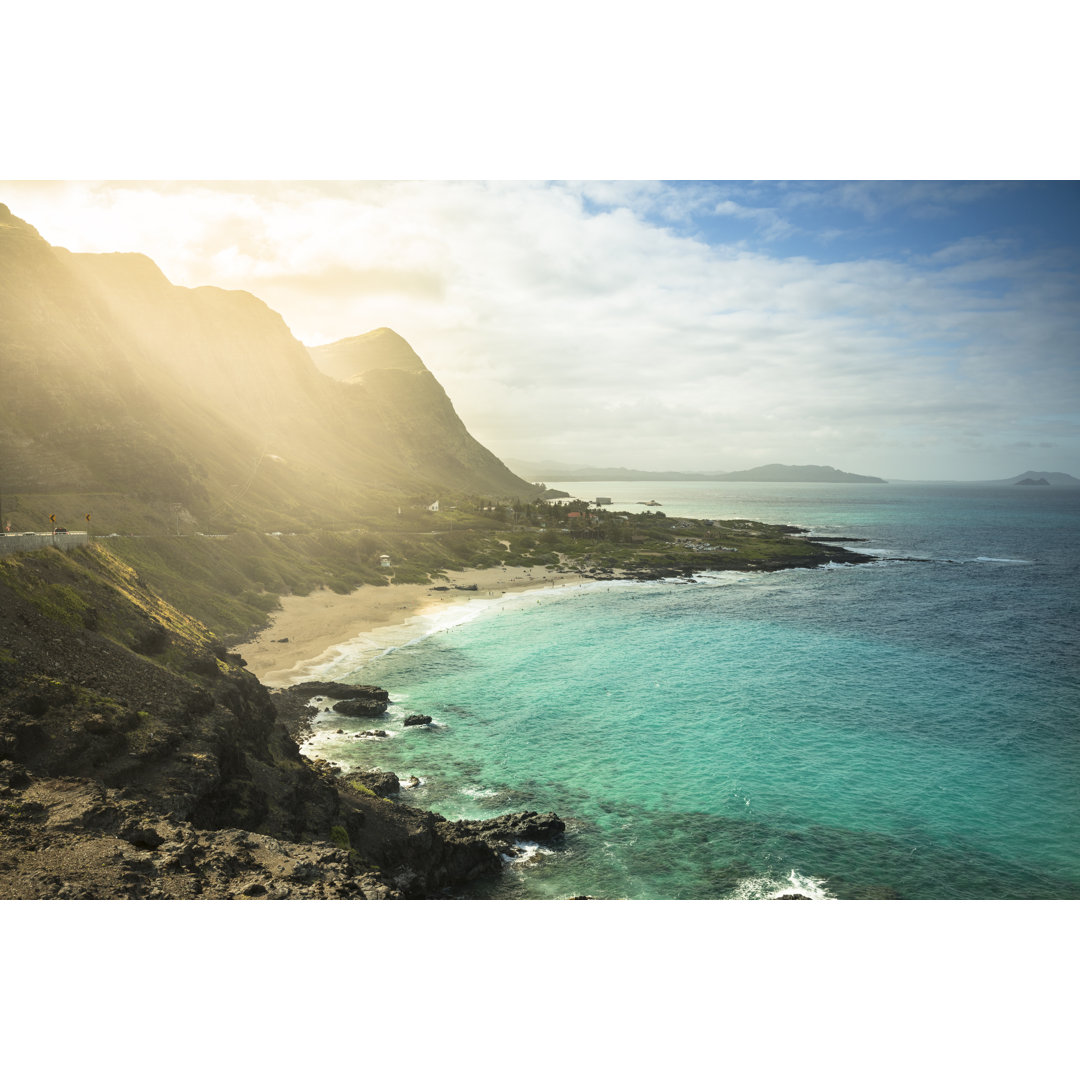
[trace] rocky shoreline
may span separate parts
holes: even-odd
[[[704,557],[669,560],[662,565],[629,562],[618,567],[588,566],[577,568],[582,576],[597,580],[627,579],[640,581],[687,580],[703,573],[722,571],[750,571],[773,572],[792,569],[814,569],[831,563],[857,565],[879,561],[877,557],[837,546],[837,542],[863,542],[857,537],[803,537],[807,530],[796,526],[770,526],[777,532],[795,537],[801,537],[814,546],[813,552],[799,555],[788,553],[769,559],[742,559],[726,556],[721,564]]]
[[[415,899],[449,897],[467,883],[500,870],[520,839],[557,842],[565,827],[555,814],[518,813],[482,822],[451,822],[435,814],[399,805],[364,785],[300,754],[305,709],[290,706],[244,670],[243,660],[137,582],[130,570],[98,552],[78,558],[45,551],[18,565],[6,560],[0,573],[0,899]],[[385,706],[385,691],[365,687],[369,707]]]

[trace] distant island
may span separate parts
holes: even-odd
[[[516,461],[507,463],[523,478],[534,480],[557,479],[563,481],[697,481],[720,482],[788,482],[829,483],[887,483],[883,478],[846,472],[828,466],[769,464],[742,471],[716,472],[649,471],[613,467],[605,468],[566,465],[558,462],[527,462]]]
[[[611,467],[593,467],[548,460],[529,462],[506,458],[506,463],[518,476],[535,482],[556,480],[562,482],[644,481],[765,482],[858,483],[914,483],[955,484],[970,483],[988,486],[1065,487],[1080,486],[1080,478],[1064,472],[1030,470],[1008,478],[984,480],[942,480],[924,481],[894,478],[891,482],[879,477],[845,472],[829,466],[769,464],[746,470],[726,472],[656,471]]]
[[[1018,486],[1075,486],[1080,485],[1080,479],[1066,473],[1052,472],[1028,471],[1004,480],[989,482],[996,484]]]

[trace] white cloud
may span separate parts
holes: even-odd
[[[713,247],[646,220],[681,221],[709,206],[757,222],[767,234],[789,228],[778,208],[749,206],[729,192],[692,185],[389,182],[325,184],[11,185],[0,196],[53,242],[79,250],[142,250],[177,284],[249,289],[279,311],[299,338],[314,345],[388,325],[406,337],[444,385],[473,434],[504,456],[658,468],[739,468],[774,460],[817,463],[888,475],[948,476],[963,464],[970,474],[968,423],[974,414],[985,431],[1009,427],[1009,440],[1039,442],[1045,417],[1077,409],[1075,283],[1048,258],[1012,258],[1008,249],[975,237],[920,262],[877,258],[825,265],[803,257],[781,259],[748,249]],[[779,199],[839,198],[872,217],[893,190],[865,184],[836,189],[794,189]],[[908,196],[913,203],[943,205],[954,191],[930,186]]]
[[[747,207],[729,199],[724,199],[713,207],[712,213],[719,215],[727,215],[742,219],[753,221],[764,240],[779,239],[789,235],[795,231],[795,227],[781,216],[775,209],[766,207]]]

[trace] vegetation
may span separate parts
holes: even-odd
[[[603,576],[620,572],[637,576],[678,575],[697,571],[811,565],[826,558],[822,548],[796,535],[792,528],[742,521],[702,521],[667,517],[661,512],[630,513],[583,504],[461,498],[438,514],[419,507],[385,507],[357,517],[343,529],[282,533],[242,529],[224,536],[174,535],[102,537],[98,544],[73,552],[75,563],[108,568],[110,574],[150,617],[163,626],[176,617],[154,609],[151,591],[226,641],[242,641],[266,623],[282,595],[306,595],[320,587],[344,594],[360,586],[434,582],[442,573],[505,564]],[[92,629],[96,615],[92,591],[60,581],[41,579],[21,574],[19,587],[49,616]]]
[[[333,825],[330,830],[330,842],[339,848],[347,851],[352,850],[352,845],[347,831],[342,825]]]

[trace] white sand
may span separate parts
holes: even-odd
[[[281,610],[272,614],[269,627],[238,648],[250,671],[268,686],[283,686],[304,680],[330,650],[362,634],[403,624],[412,617],[451,604],[461,604],[478,597],[496,597],[509,593],[585,581],[579,574],[555,573],[541,567],[529,568],[501,566],[487,569],[451,572],[427,585],[393,584],[384,587],[365,585],[344,596],[323,588],[305,596],[282,596]],[[476,592],[457,590],[454,586],[477,585]],[[451,586],[448,591],[435,591],[438,584]]]

